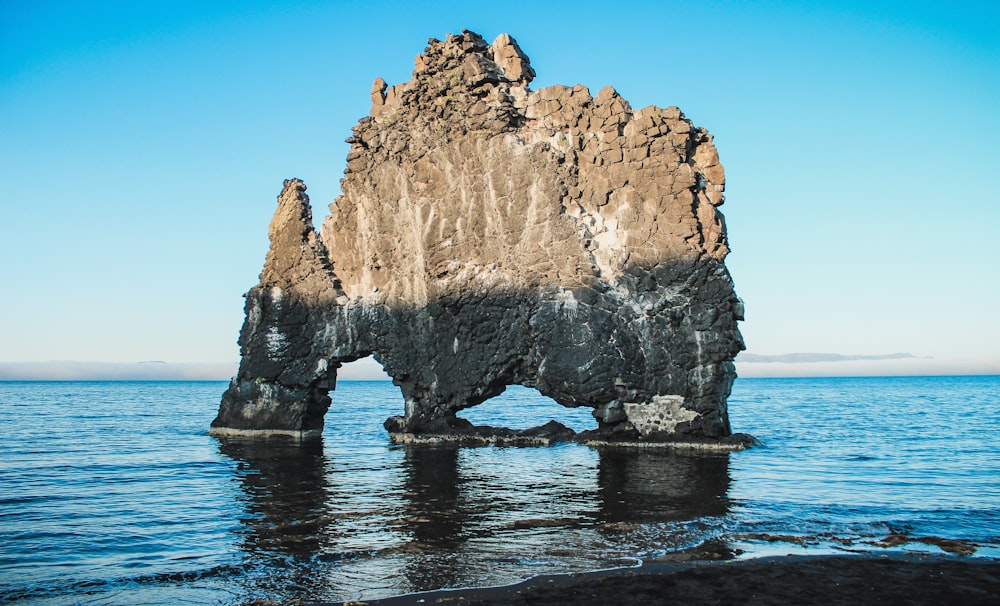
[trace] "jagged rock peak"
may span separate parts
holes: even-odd
[[[373,353],[404,393],[406,413],[386,423],[394,436],[477,434],[454,413],[492,397],[511,384],[529,385],[567,406],[591,406],[600,428],[586,439],[638,440],[723,439],[731,433],[725,403],[735,374],[732,359],[744,347],[736,324],[744,312],[723,262],[729,249],[721,207],[726,178],[710,133],[693,125],[676,107],[635,109],[609,85],[593,96],[585,86],[551,86],[531,91],[528,86],[535,74],[523,50],[505,33],[490,45],[472,31],[431,42],[417,59],[411,80],[391,87],[378,78],[371,89],[372,111],[353,128],[341,190],[318,234],[313,230],[303,182],[286,180],[271,227],[271,246],[259,284],[247,294],[240,372],[224,397],[213,431],[319,431],[339,365]]]
[[[371,116],[378,117],[390,114],[402,105],[404,93],[414,93],[423,97],[447,97],[453,94],[462,95],[471,94],[480,97],[490,94],[486,87],[526,88],[535,75],[528,58],[520,48],[515,40],[506,34],[500,34],[491,46],[478,34],[464,29],[461,35],[448,35],[445,41],[430,39],[424,53],[416,57],[413,75],[410,81],[390,87],[382,78],[376,78],[371,89]]]

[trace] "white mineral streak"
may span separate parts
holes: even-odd
[[[278,359],[281,355],[283,351],[287,346],[287,339],[285,335],[281,333],[277,326],[270,326],[267,331],[266,340],[268,356],[273,359]]]

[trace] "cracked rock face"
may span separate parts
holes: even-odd
[[[732,359],[744,347],[737,326],[743,310],[723,261],[728,252],[725,225],[718,207],[723,203],[724,173],[710,134],[694,125],[675,107],[634,109],[609,86],[594,95],[582,85],[529,89],[534,71],[517,43],[504,33],[491,44],[469,31],[442,41],[431,39],[408,82],[390,87],[380,78],[372,85],[372,112],[353,129],[342,190],[317,234],[303,182],[286,180],[270,230],[271,245],[259,283],[246,294],[246,320],[240,336],[242,362],[213,423],[213,432],[310,434],[320,432],[340,364],[373,354],[405,395],[405,411],[385,423],[391,433],[401,435],[462,435],[478,432],[454,413],[492,398],[513,383],[531,386],[565,406],[592,406],[599,428],[586,439],[665,441],[724,438],[731,434],[725,405],[735,374]]]

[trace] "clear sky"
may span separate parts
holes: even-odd
[[[149,360],[226,363],[238,360],[236,337],[243,318],[241,295],[256,282],[267,247],[266,231],[283,178],[300,177],[308,184],[318,220],[339,191],[351,127],[368,112],[371,82],[379,75],[391,84],[406,81],[428,38],[472,28],[489,40],[506,31],[517,39],[538,72],[534,88],[555,84],[614,85],[633,107],[675,105],[714,134],[728,178],[725,211],[733,251],[727,261],[748,311],[743,333],[752,353],[829,352],[871,355],[897,352],[994,364],[1000,359],[1000,197],[994,180],[1000,172],[1000,2],[604,2],[434,2],[86,1],[0,0],[0,362],[59,360],[130,362]]]

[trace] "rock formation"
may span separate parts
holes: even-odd
[[[479,35],[466,31],[443,41],[431,39],[408,82],[390,87],[380,78],[373,83],[371,114],[354,127],[341,191],[317,235],[303,182],[286,180],[270,230],[271,245],[259,283],[247,293],[241,368],[224,395],[213,432],[319,433],[340,364],[373,354],[404,393],[405,412],[385,422],[392,436],[505,435],[502,430],[475,429],[454,413],[496,396],[512,383],[531,386],[565,406],[591,406],[599,428],[577,440],[659,441],[722,440],[731,434],[725,402],[735,375],[732,359],[744,347],[736,325],[744,314],[723,261],[729,249],[722,214],[724,173],[710,134],[692,124],[676,107],[634,109],[610,86],[593,95],[583,85],[528,89],[535,72],[514,39],[503,33],[490,46]],[[567,437],[563,427],[547,427],[531,435]]]

